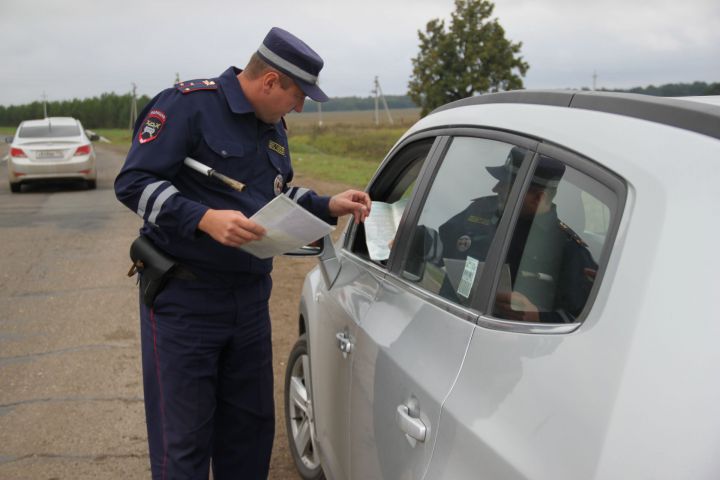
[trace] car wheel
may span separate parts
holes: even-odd
[[[19,183],[10,183],[10,189],[12,193],[19,193],[21,190],[21,184]]]
[[[321,480],[325,478],[315,444],[311,393],[309,388],[310,368],[306,336],[302,335],[295,344],[290,354],[286,368],[285,381],[285,413],[286,427],[290,449],[296,468],[303,480]]]
[[[92,190],[96,189],[97,184],[96,181],[97,180],[88,180],[87,179],[86,184],[88,190]]]

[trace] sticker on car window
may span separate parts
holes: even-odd
[[[457,294],[465,298],[469,297],[470,293],[480,262],[475,258],[468,256],[465,261],[465,264],[461,279],[457,290]]]

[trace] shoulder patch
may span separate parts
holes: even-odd
[[[217,90],[218,87],[216,82],[214,80],[204,79],[197,79],[188,81],[180,82],[175,85],[175,88],[184,94],[202,90]]]
[[[138,140],[140,144],[145,144],[157,138],[162,128],[166,121],[166,117],[165,113],[157,109],[153,109],[147,115],[138,133]]]
[[[558,219],[558,225],[561,230],[573,241],[577,244],[583,247],[587,248],[588,246],[577,233],[572,230],[567,224]]]

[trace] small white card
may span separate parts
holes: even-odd
[[[472,257],[468,256],[465,260],[464,270],[457,290],[458,295],[468,299],[470,293],[480,262]]]

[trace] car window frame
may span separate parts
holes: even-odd
[[[463,306],[419,286],[402,275],[408,247],[414,227],[417,223],[430,191],[431,184],[443,162],[454,138],[459,137],[471,137],[503,142],[529,150],[518,174],[518,179],[527,174],[529,162],[527,157],[533,154],[539,143],[536,139],[504,131],[468,126],[453,126],[438,129],[441,140],[437,144],[437,149],[432,157],[429,156],[414,193],[412,201],[398,231],[397,242],[401,247],[392,250],[388,265],[388,274],[385,279],[391,280],[396,287],[401,287],[423,298],[435,306],[473,323],[477,323],[478,317],[482,312],[473,307]],[[499,238],[505,238],[509,226],[508,215],[503,215],[486,260],[492,262],[491,256],[500,248],[496,244]],[[520,196],[519,181],[515,183],[508,196],[506,208],[518,203]],[[478,284],[485,275],[484,271],[475,281],[471,290],[472,296]]]
[[[402,288],[440,308],[484,328],[517,333],[550,334],[570,333],[583,324],[594,303],[603,280],[624,212],[627,199],[627,184],[620,176],[589,158],[571,150],[535,137],[507,131],[471,126],[458,125],[447,127],[436,127],[412,134],[392,149],[368,184],[366,191],[371,191],[372,187],[387,171],[388,166],[406,146],[424,138],[435,137],[433,144],[418,175],[415,188],[398,229],[396,237],[397,247],[392,249],[387,265],[383,266],[358,256],[350,250],[356,230],[354,225],[349,225],[343,241],[342,253],[374,271],[398,288]],[[560,324],[521,322],[492,317],[492,309],[501,269],[521,207],[521,200],[527,191],[540,155],[553,157],[604,185],[616,194],[617,202],[615,216],[608,229],[607,237],[598,261],[598,275],[577,322]],[[495,237],[489,249],[482,274],[475,278],[470,294],[474,300],[470,306],[463,306],[422,288],[402,275],[410,238],[424,206],[434,179],[445,158],[452,141],[455,137],[471,137],[504,142],[526,149],[527,153],[506,202],[506,212],[500,220]]]
[[[397,161],[402,163],[403,159],[398,157],[407,152],[406,148],[425,140],[433,139],[426,158],[417,176],[415,188],[411,196],[398,228],[398,232],[402,231],[408,213],[411,209],[420,188],[421,179],[425,177],[428,166],[437,154],[440,136],[436,134],[437,129],[430,129],[408,137],[396,145],[386,156],[366,186],[365,191],[372,194],[374,188],[391,169],[403,170],[402,166],[397,165]],[[396,248],[392,249],[391,254],[385,265],[379,263],[363,257],[352,251],[359,226],[349,221],[342,239],[340,253],[344,256],[351,259],[355,262],[370,268],[380,274],[387,273],[392,263],[393,255]]]
[[[475,294],[473,308],[482,312],[477,319],[478,325],[490,329],[519,333],[544,334],[561,334],[570,333],[578,329],[584,322],[594,305],[598,292],[602,285],[611,252],[615,243],[624,212],[627,199],[627,184],[620,176],[589,158],[556,145],[548,143],[539,143],[529,163],[524,163],[518,177],[523,174],[522,181],[513,186],[519,188],[519,196],[512,195],[511,215],[506,215],[508,222],[498,251],[489,252],[482,278],[474,284],[470,295]],[[513,321],[492,316],[494,300],[501,273],[502,265],[511,242],[513,231],[509,227],[516,224],[521,208],[520,200],[525,194],[531,183],[533,174],[541,156],[552,157],[603,185],[615,194],[617,203],[600,256],[597,260],[598,270],[594,283],[583,308],[576,321],[568,324],[557,324]],[[490,253],[496,254],[491,258]]]

